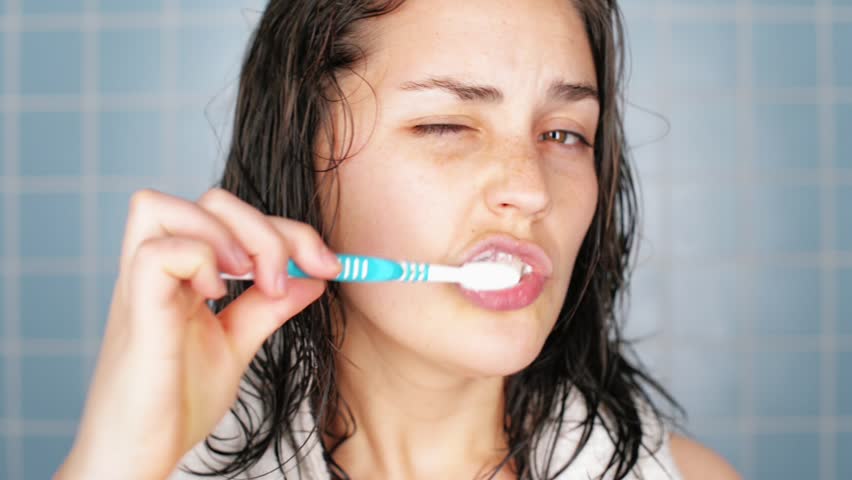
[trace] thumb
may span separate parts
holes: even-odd
[[[287,321],[318,298],[325,289],[325,281],[314,279],[293,279],[289,280],[286,298],[270,298],[253,286],[228,305],[219,315],[223,328],[231,343],[240,362],[245,366],[249,363],[265,340]]]

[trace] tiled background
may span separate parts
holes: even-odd
[[[630,311],[629,334],[647,339],[639,345],[643,356],[689,410],[689,430],[725,455],[748,479],[852,479],[852,214],[852,0],[623,0],[633,58],[627,126],[641,178],[644,216],[643,241]],[[70,446],[96,352],[112,283],[127,201],[132,191],[148,186],[194,198],[212,183],[221,167],[219,136],[226,128],[239,57],[263,0],[0,0],[0,299],[0,479],[47,479]]]

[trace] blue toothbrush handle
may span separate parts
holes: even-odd
[[[399,262],[383,258],[367,256],[346,254],[336,254],[342,265],[341,273],[332,281],[345,282],[383,282],[394,281],[421,282],[429,280],[430,268],[429,263],[419,263],[403,261]],[[301,269],[291,258],[288,262],[288,275],[293,278],[312,278]],[[220,273],[220,277],[226,280],[254,280],[253,273],[237,276],[224,273]]]
[[[410,281],[423,281],[428,279],[429,264],[422,263],[398,262],[383,258],[367,256],[344,254],[336,254],[342,265],[341,273],[333,280],[340,282],[380,282],[401,280]],[[291,258],[288,263],[288,275],[294,278],[310,278]]]

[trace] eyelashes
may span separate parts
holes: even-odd
[[[412,128],[418,135],[443,135],[453,133],[458,133],[470,128],[463,125],[451,124],[427,124],[423,125],[417,125]]]
[[[541,141],[550,141],[571,148],[591,147],[590,143],[585,137],[578,133],[568,130],[553,130],[542,134],[537,138]],[[415,134],[422,136],[431,135],[442,136],[461,133],[467,130],[471,130],[469,127],[457,124],[425,124],[421,125],[417,125],[412,128]]]

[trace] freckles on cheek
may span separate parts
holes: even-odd
[[[368,168],[370,158],[351,158],[345,172],[341,172],[341,222],[345,227],[345,233],[341,236],[342,246],[356,252],[367,252],[378,255],[401,256],[413,253],[411,247],[422,234],[422,229],[429,214],[430,195],[425,195],[421,176],[403,168],[401,163],[396,165],[384,164],[375,168]]]

